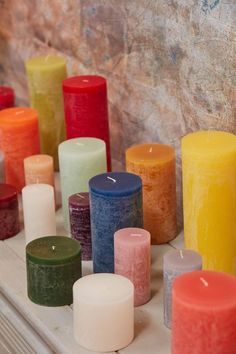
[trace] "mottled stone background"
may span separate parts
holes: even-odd
[[[180,162],[179,145],[180,137],[190,131],[200,129],[222,129],[236,133],[235,106],[235,53],[236,5],[235,0],[72,0],[0,0],[0,84],[9,84],[15,87],[18,104],[28,104],[24,61],[30,57],[39,54],[52,53],[61,54],[67,57],[69,73],[73,75],[95,73],[105,76],[108,80],[112,155],[114,169],[122,169],[124,165],[124,151],[131,144],[150,141],[168,143],[176,147],[178,152],[178,176],[179,204],[181,199],[180,186]]]

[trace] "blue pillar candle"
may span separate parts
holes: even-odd
[[[140,177],[134,174],[125,172],[113,172],[98,175],[90,179],[89,183],[90,193],[91,232],[92,236],[92,253],[94,273],[102,272],[109,273],[114,273],[114,234],[117,230],[128,227],[136,227],[143,228],[142,186],[142,182]]]

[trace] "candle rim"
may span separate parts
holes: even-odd
[[[89,207],[90,202],[89,199],[89,193],[87,192],[78,192],[69,196],[68,200],[69,204],[69,205],[76,206],[86,207],[87,206]],[[85,198],[80,198],[78,195],[79,194],[81,195]]]
[[[126,150],[126,162],[133,163],[140,163],[145,162],[145,164],[154,164],[167,163],[175,159],[175,149],[171,145],[156,143],[143,143],[141,144],[137,144],[130,147]],[[150,149],[152,149],[151,153]]]
[[[103,91],[106,90],[106,80],[104,77],[97,75],[78,75],[80,76],[75,76],[69,77],[63,80],[62,84],[63,90],[64,92],[73,93],[95,92]],[[82,80],[89,80],[89,82],[85,82]]]
[[[147,244],[145,243],[149,242],[151,247],[151,234],[146,230],[142,228],[128,227],[127,228],[123,228],[118,230],[114,233],[114,241],[115,243],[119,241],[119,243],[121,243],[125,245],[128,244],[135,245],[133,246],[138,245]],[[137,234],[140,233],[140,236],[136,237],[137,236],[132,237],[131,233]]]
[[[17,196],[17,190],[13,185],[6,183],[0,183],[0,201],[2,202],[7,201],[13,198],[16,198]]]
[[[21,126],[25,127],[25,125],[31,125],[32,123],[35,124],[35,122],[38,122],[38,115],[37,111],[33,108],[27,107],[14,107],[10,108],[4,109],[0,111],[0,125],[1,127],[12,128],[21,127]],[[18,112],[22,110],[22,115],[17,115],[17,111]]]
[[[103,151],[106,153],[106,145],[104,141],[104,140],[98,138],[90,137],[80,137],[78,138],[74,138],[66,140],[59,144],[58,151],[59,155],[59,159],[60,161],[60,156],[61,154],[66,155],[66,154],[78,156],[78,155],[83,156],[87,156],[88,154],[95,155]],[[77,142],[85,145],[84,146],[84,147],[79,146],[81,145],[76,145]]]
[[[179,249],[174,249],[166,252],[163,256],[163,268],[166,270],[173,270],[171,271],[178,270],[187,271],[196,270],[196,266],[200,270],[202,266],[202,256],[197,252],[193,250],[189,249],[181,249],[183,256],[183,258],[181,257]]]
[[[66,61],[64,57],[59,55],[56,55],[50,54],[48,55],[41,55],[29,58],[25,63],[27,72],[28,71],[39,71],[43,72],[46,71],[50,71],[53,69],[57,70],[58,69],[64,68],[66,65]],[[44,59],[48,58],[47,59],[47,60]]]

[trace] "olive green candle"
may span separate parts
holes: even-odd
[[[72,295],[72,287],[75,281],[81,277],[81,252],[80,243],[76,240],[63,236],[49,236],[36,239],[29,243],[26,248],[27,276],[28,297],[35,303],[46,306],[59,306],[68,305],[73,302]]]

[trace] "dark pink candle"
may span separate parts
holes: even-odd
[[[0,110],[7,108],[14,107],[14,92],[12,88],[4,86],[0,86]]]
[[[0,241],[11,237],[17,234],[20,230],[19,223],[19,214],[18,203],[17,192],[16,188],[8,184],[0,183]]]

